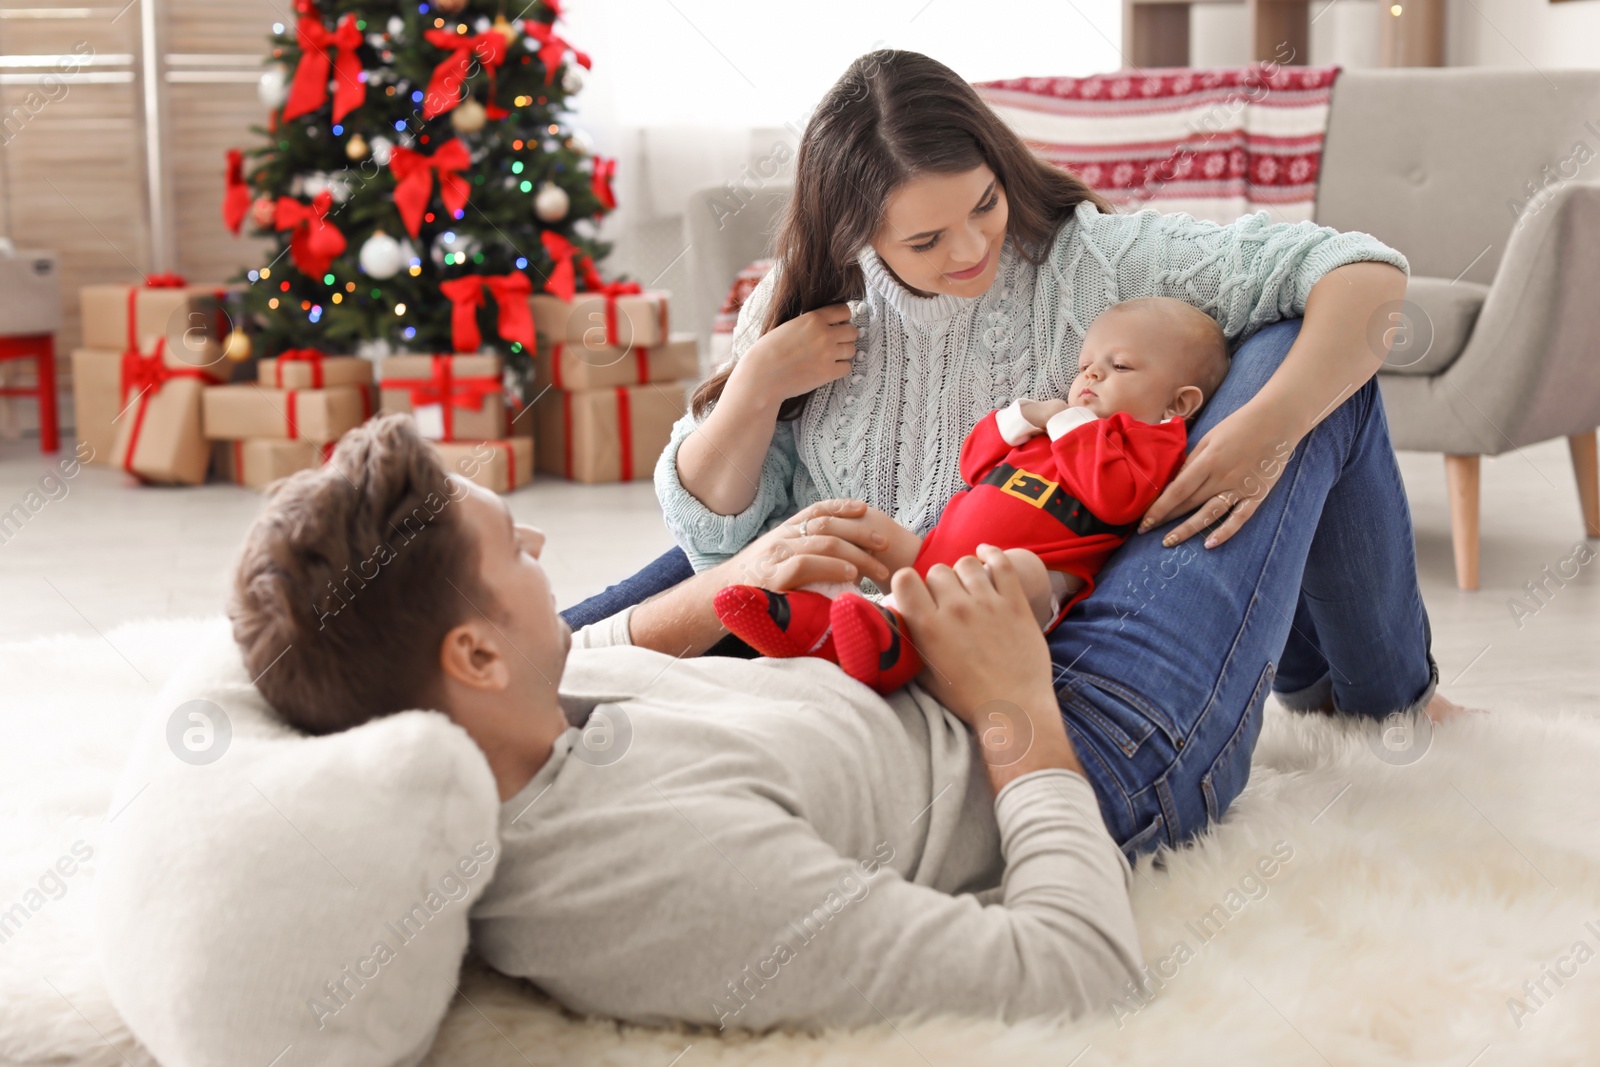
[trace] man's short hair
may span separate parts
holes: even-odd
[[[460,513],[463,485],[454,482],[409,415],[387,415],[346,433],[326,465],[297,473],[271,487],[266,509],[248,532],[237,568],[228,614],[246,666],[264,697],[287,723],[309,734],[328,734],[353,727],[376,717],[417,707],[437,707],[441,689],[440,646],[448,631],[469,617],[492,609],[492,598],[479,587],[477,537]]]

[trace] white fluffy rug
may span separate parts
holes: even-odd
[[[711,1032],[646,1030],[568,1016],[525,986],[470,966],[428,1065],[605,1064],[680,1067],[730,1063],[931,1065],[997,1063],[1082,1067],[1110,1064],[1436,1064],[1448,1067],[1600,1063],[1600,737],[1600,721],[1574,712],[1507,719],[1477,714],[1439,729],[1421,759],[1404,764],[1378,758],[1371,728],[1269,710],[1250,785],[1222,825],[1194,847],[1140,863],[1133,891],[1150,977],[1145,991],[1103,1018],[1057,1029],[941,1021],[822,1036],[727,1037]],[[200,622],[166,621],[126,625],[97,638],[59,637],[0,647],[0,911],[23,899],[60,857],[96,847],[121,752],[145,701],[173,669]],[[69,878],[46,882],[45,904],[0,945],[0,1064],[150,1065],[112,1010],[98,981],[89,930],[93,859]]]

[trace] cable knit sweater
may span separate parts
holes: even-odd
[[[1344,264],[1372,259],[1410,271],[1403,255],[1364,232],[1341,232],[1309,222],[1273,224],[1264,210],[1224,225],[1151,209],[1107,216],[1085,201],[1062,226],[1044,264],[1036,268],[1006,239],[994,283],[980,297],[916,296],[896,281],[870,246],[859,255],[866,282],[865,298],[851,306],[860,334],[853,373],[816,391],[797,420],[780,422],[759,473],[756,499],[738,515],[714,514],[682,486],[676,468],[677,449],[698,424],[691,413],[678,422],[654,474],[666,522],[698,571],[714,566],[804,506],[829,498],[861,498],[920,534],[932,528],[949,498],[962,488],[959,445],[980,418],[1020,397],[1067,396],[1087,327],[1109,305],[1142,296],[1169,296],[1187,301],[1216,318],[1232,348],[1264,325],[1303,314],[1310,290],[1323,275]],[[759,337],[776,270],[761,283],[739,313],[731,357],[737,361]]]

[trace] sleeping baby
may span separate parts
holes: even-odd
[[[950,565],[987,543],[1006,550],[1044,632],[1055,629],[1072,605],[1092,592],[1096,574],[1180,468],[1185,456],[1187,424],[1225,378],[1229,356],[1220,326],[1205,312],[1175,298],[1153,297],[1118,302],[1095,319],[1085,337],[1076,374],[1066,399],[1021,399],[984,417],[963,442],[960,469],[968,488],[956,494],[922,541],[912,566],[921,576],[938,563]],[[715,598],[716,613],[729,630],[766,657],[816,656],[837,662],[852,677],[886,694],[911,680],[922,667],[891,597],[875,604],[848,585],[812,586],[783,593],[747,585],[724,588]]]

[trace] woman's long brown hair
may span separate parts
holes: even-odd
[[[763,332],[811,310],[863,297],[866,285],[857,257],[879,230],[890,195],[907,180],[920,175],[959,173],[987,164],[1008,197],[1007,233],[1020,253],[1036,264],[1043,263],[1060,227],[1085,199],[1108,215],[1113,209],[1104,199],[1070,173],[1039,159],[956,72],[929,57],[911,51],[881,50],[859,56],[827,94],[807,124],[798,153],[795,186],[778,231],[774,251],[777,275]],[[692,397],[692,409],[698,419],[720,398],[731,372],[731,364],[703,382]],[[780,408],[780,419],[798,418],[810,393],[787,399]]]

